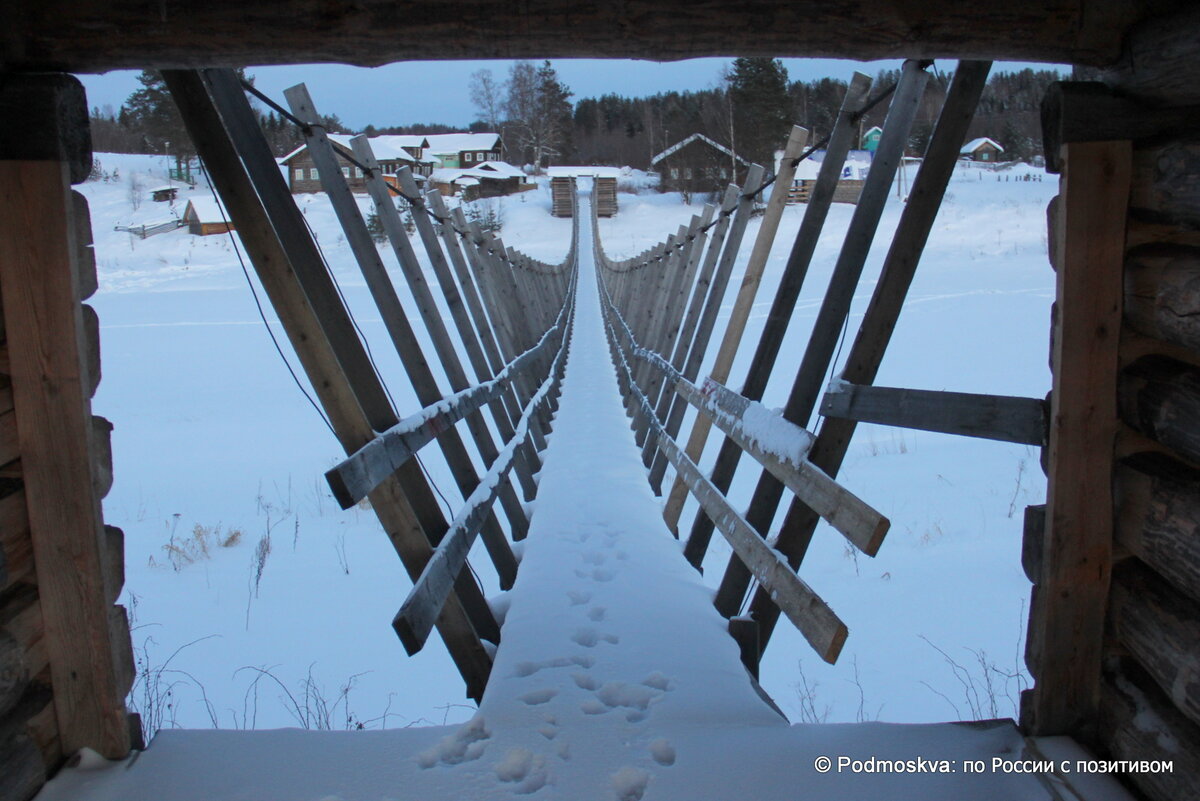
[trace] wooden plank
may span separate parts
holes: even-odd
[[[991,66],[989,62],[960,62],[957,68],[921,167],[915,179],[868,307],[843,367],[842,378],[857,384],[872,384],[886,350],[955,165],[961,145],[970,126]],[[855,429],[855,422],[825,419],[809,457],[813,463],[832,476],[836,476]],[[795,567],[801,564],[819,517],[794,501],[785,515],[777,545]],[[731,560],[717,598],[718,610],[740,606],[748,585],[739,566]],[[764,646],[769,640],[778,614],[768,598],[758,594],[752,603],[752,612],[760,624]]]
[[[1129,142],[1067,144],[1062,151],[1064,170],[1061,221],[1064,231],[1057,278],[1058,318],[1055,331],[1046,528],[1037,608],[1031,609],[1029,640],[1042,659],[1036,670],[1038,682],[1027,711],[1031,732],[1041,735],[1088,732],[1095,723],[1098,698],[1103,617],[1108,591],[1113,533],[1112,452],[1117,422],[1116,377],[1124,253],[1124,231],[1130,174]]]
[[[99,499],[95,496],[88,445],[90,416],[82,351],[82,318],[70,223],[73,212],[66,164],[54,161],[0,161],[0,281],[11,363],[13,395],[39,589],[54,680],[54,703],[64,748],[72,751],[88,746],[110,758],[123,757],[130,747],[122,697],[117,694],[101,571],[100,542],[102,527]]]
[[[798,162],[809,140],[809,131],[798,126],[793,126],[788,137],[767,205],[753,246],[721,341],[709,373],[710,378],[719,384],[727,383],[739,347],[772,249]],[[711,426],[711,420],[705,416],[698,416],[693,423],[685,451],[692,462],[698,462],[703,452]]]
[[[881,387],[836,381],[823,397],[819,411],[822,416],[876,424],[1039,446],[1045,445],[1048,425],[1045,400],[1019,397]]]
[[[147,15],[144,9],[91,0],[48,0],[43,6],[4,5],[0,58],[13,70],[63,69],[78,72],[182,66],[339,62],[369,67],[413,59],[636,58],[663,61],[732,55],[876,60],[917,56],[933,58],[993,58],[1102,66],[1112,64],[1121,56],[1123,38],[1136,21],[1178,8],[1180,4],[1153,0],[1132,4],[1085,0],[1013,0],[1002,8],[950,5],[913,5],[885,0],[864,3],[766,0],[701,6],[674,0],[632,0],[619,6],[585,5],[557,0],[539,0],[515,9],[482,2],[416,3],[407,14],[396,15],[394,3],[370,0],[332,7],[317,0],[295,0],[282,15],[276,5],[263,0],[223,1],[188,7],[183,14]]]
[[[1142,454],[1129,457],[1118,463],[1114,477],[1116,514],[1115,527],[1116,542],[1151,567],[1175,587],[1195,601],[1200,603],[1200,471],[1159,454]]]
[[[1172,770],[1129,772],[1125,777],[1148,801],[1172,801],[1200,797],[1200,729],[1185,718],[1158,689],[1144,671],[1129,659],[1117,660],[1104,677],[1101,688],[1099,739],[1106,753],[1116,759],[1135,760],[1171,760]],[[1173,745],[1170,750],[1164,748],[1164,742]]]
[[[1160,245],[1140,248],[1129,253],[1125,268],[1124,316],[1128,324],[1139,332],[1194,351],[1200,351],[1200,248],[1181,246]]]
[[[349,453],[374,437],[374,429],[363,400],[342,367],[348,348],[336,349],[325,327],[339,320],[327,275],[323,292],[319,274],[303,272],[316,266],[310,262],[294,263],[287,247],[303,259],[301,239],[284,240],[276,230],[290,231],[296,237],[307,238],[303,228],[287,227],[286,219],[273,220],[263,205],[261,191],[279,216],[287,212],[287,189],[283,182],[268,151],[246,161],[259,167],[257,181],[252,181],[200,72],[166,70],[163,74],[192,138],[238,231],[241,240],[294,349],[344,449]],[[389,479],[371,496],[372,506],[408,574],[415,579],[433,551],[432,544],[443,534],[447,526],[418,467]],[[468,696],[481,699],[492,661],[480,642],[480,635],[497,638],[499,629],[478,585],[468,576],[460,576],[455,598],[445,606],[437,625],[453,661],[467,683]],[[243,95],[225,92],[227,119],[238,119],[237,101],[246,106],[240,116],[251,116]],[[380,408],[368,404],[383,422],[387,419]],[[248,133],[243,139],[243,149],[251,147]]]
[[[1117,382],[1118,409],[1122,420],[1148,437],[1162,444],[1190,461],[1200,462],[1200,433],[1195,422],[1200,412],[1200,368],[1162,356],[1154,355],[1142,358],[1120,373]]]
[[[437,615],[444,603],[456,577],[461,573],[475,536],[482,526],[487,510],[497,498],[497,489],[514,463],[517,449],[527,435],[530,423],[536,411],[557,388],[560,376],[559,365],[564,362],[565,348],[560,347],[554,365],[517,424],[515,438],[508,444],[479,487],[456,516],[447,535],[425,567],[393,621],[393,626],[410,656],[420,650],[427,638]]]
[[[1105,82],[1117,88],[1124,94],[1143,98],[1155,104],[1173,105],[1200,104],[1200,44],[1195,34],[1200,22],[1200,10],[1190,4],[1184,4],[1173,14],[1149,15],[1128,31],[1121,59],[1110,62],[1101,74]]]
[[[928,77],[922,64],[910,60],[905,62],[900,79],[894,91],[882,135],[861,195],[849,225],[825,295],[784,408],[784,417],[803,427],[807,426],[835,353],[842,329],[846,325],[852,301],[908,139],[908,135]],[[747,521],[758,530],[764,533],[770,526],[782,496],[783,486],[765,471],[758,481],[747,512]],[[751,577],[731,559],[718,599],[718,609],[726,611],[739,604]],[[694,565],[700,562],[707,547],[708,527],[697,519],[689,539],[688,556]]]
[[[720,253],[696,328],[682,372],[690,380],[695,380],[703,362],[750,216],[753,211],[756,195],[764,180],[765,172],[761,165],[751,165],[739,193],[736,206],[729,212],[732,216],[722,240],[714,234],[709,246],[711,252],[720,245]],[[677,479],[668,498],[664,511],[664,519],[672,531],[676,530],[687,490]],[[672,410],[665,415],[669,436],[673,437],[682,421],[683,401],[676,399],[672,404]],[[658,471],[652,465],[651,484],[657,487],[665,468]],[[677,416],[674,408],[680,409]]]
[[[858,116],[869,100],[868,95],[872,82],[866,75],[856,72],[852,77],[836,118],[817,178],[806,201],[808,203],[750,365],[740,394],[752,400],[761,400],[781,347],[839,182],[846,156],[858,137]],[[710,479],[723,492],[730,488],[742,451],[727,438],[720,448]],[[712,532],[712,523],[702,514],[694,519],[684,553],[692,564],[698,566],[702,563]]]
[[[1200,724],[1200,663],[1196,661],[1195,645],[1200,642],[1200,604],[1175,591],[1154,572],[1135,559],[1126,559],[1113,570],[1108,616],[1112,632],[1171,700],[1174,706],[1195,724]]]

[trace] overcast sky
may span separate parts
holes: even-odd
[[[321,114],[335,114],[352,128],[423,123],[439,123],[464,127],[476,118],[467,90],[470,74],[481,68],[490,68],[499,82],[506,77],[511,61],[425,61],[394,64],[373,69],[334,65],[307,65],[249,68],[257,87],[283,104],[283,90],[298,83],[306,83]],[[665,63],[628,60],[562,59],[553,62],[561,80],[574,93],[573,100],[612,93],[634,98],[671,90],[699,90],[716,86],[721,71],[732,59],[710,58]],[[901,61],[857,62],[827,59],[782,59],[792,80],[832,77],[847,81],[856,68],[873,77],[881,68],[898,68]],[[103,75],[81,75],[91,107],[111,105],[115,111],[139,86],[135,72],[114,72]],[[1017,70],[1025,67],[1054,68],[1050,65],[999,62],[993,70]],[[934,66],[952,70],[952,60]]]

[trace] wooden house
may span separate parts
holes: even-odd
[[[1011,0],[1003,5],[959,4],[837,3],[798,22],[795,2],[761,0],[751,30],[741,4],[711,4],[702,15],[682,0],[588,6],[551,0],[535,8],[443,2],[435,12],[399,15],[383,0],[331,6],[297,0],[183,4],[168,15],[149,15],[136,4],[15,1],[0,8],[7,35],[0,42],[0,110],[23,125],[0,140],[0,421],[0,800],[28,801],[83,748],[117,760],[143,745],[124,702],[136,676],[127,613],[118,603],[124,580],[122,532],[105,524],[101,502],[113,480],[109,422],[91,414],[100,375],[99,316],[87,302],[97,284],[86,197],[72,190],[91,170],[88,104],[74,73],[147,68],[169,72],[183,96],[202,96],[211,74],[178,69],[179,65],[296,64],[340,58],[365,65],[408,59],[553,57],[675,59],[737,54],[870,59],[887,58],[1033,59],[1091,69],[1095,82],[1067,82],[1050,91],[1043,111],[1046,165],[1062,178],[1048,210],[1048,255],[1056,287],[1051,329],[1052,388],[1045,421],[1046,504],[1027,508],[1020,560],[1032,588],[1025,661],[1035,682],[1021,697],[1020,729],[1029,739],[1022,759],[1042,759],[1042,746],[1085,750],[1142,800],[1171,801],[1200,798],[1200,727],[1196,659],[1200,646],[1200,330],[1200,292],[1196,291],[1200,188],[1200,7],[1170,0],[1118,4],[1107,0]],[[1046,775],[1048,795],[1086,798],[1065,788],[1076,776]],[[292,281],[296,270],[279,246],[279,276]],[[258,201],[230,190],[248,215]],[[492,661],[475,639],[484,676]],[[637,36],[629,36],[629,19],[640,14]],[[298,288],[295,309],[311,311]],[[472,24],[446,28],[468,13]]]
[[[428,141],[427,154],[438,162],[441,167],[450,169],[469,168],[491,161],[503,161],[502,142],[500,135],[495,133],[451,133],[425,136]]]
[[[873,153],[876,151],[882,132],[882,128],[878,126],[872,126],[863,133],[861,138],[860,145],[860,149]]]
[[[861,193],[872,161],[873,151],[864,149],[850,151],[840,171],[838,182],[834,191],[833,202],[856,204]],[[818,174],[825,157],[825,150],[817,150],[797,165],[791,190],[786,201],[790,204],[807,203],[815,185]],[[782,150],[776,153],[778,171],[778,159],[782,157]]]
[[[432,169],[430,161],[423,155],[425,137],[380,136],[369,139],[373,151],[385,177],[395,175],[402,167],[408,167],[416,176],[427,176]],[[307,144],[301,146],[277,160],[287,175],[288,184],[293,194],[322,192],[322,188],[317,168],[308,152]],[[367,192],[365,177],[361,169],[344,160],[341,169],[352,192],[363,193]],[[342,134],[328,134],[328,138],[338,151],[352,157],[351,136]]]
[[[680,192],[686,195],[718,193],[731,183],[741,183],[749,163],[727,147],[700,133],[694,133],[651,158],[651,165],[660,175],[659,190],[665,192]]]
[[[162,186],[149,190],[151,197],[154,202],[167,202],[177,200],[178,187],[173,186]]]
[[[183,222],[193,235],[205,236],[225,233],[234,230],[234,225],[224,207],[208,196],[199,196],[189,199],[183,215]]]
[[[512,165],[499,161],[490,161],[470,169],[437,168],[430,175],[430,184],[444,196],[462,195],[465,200],[505,196],[535,188],[534,184],[525,183],[525,173]]]
[[[999,161],[1004,151],[1002,145],[987,137],[981,137],[972,140],[963,145],[960,154],[963,158],[975,161],[993,163]]]

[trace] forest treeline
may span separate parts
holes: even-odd
[[[497,80],[488,69],[476,72],[467,88],[479,117],[468,129],[433,122],[352,130],[334,115],[326,118],[327,130],[345,133],[396,133],[429,134],[463,131],[499,131],[503,136],[507,161],[519,164],[600,164],[648,168],[653,156],[693,133],[701,133],[751,160],[769,163],[774,149],[781,146],[792,123],[811,129],[815,141],[830,131],[848,84],[838,77],[791,82],[781,61],[765,58],[740,58],[731,63],[712,88],[635,97],[610,94],[571,101],[572,93],[559,79],[551,63],[515,62],[506,80]],[[146,71],[139,79],[143,85],[119,108],[92,109],[93,148],[100,152],[167,153],[182,161],[195,155],[160,76]],[[967,138],[988,136],[1002,145],[1007,159],[1027,161],[1041,154],[1040,102],[1049,84],[1064,77],[1054,70],[1024,70],[991,74]],[[908,143],[911,156],[923,154],[953,73],[933,69]],[[276,156],[285,154],[300,144],[301,138],[293,124],[262,108],[257,110],[263,132]],[[882,102],[861,119],[860,132],[883,123],[888,105]],[[899,70],[883,70],[875,76],[872,97],[898,80]]]

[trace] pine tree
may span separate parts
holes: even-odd
[[[143,86],[129,97],[122,112],[127,108],[130,124],[139,130],[150,153],[160,153],[167,149],[175,158],[177,169],[181,169],[195,152],[182,120],[160,73],[154,70],[144,70],[137,78]]]
[[[786,69],[778,59],[762,57],[743,57],[735,60],[728,76],[728,90],[732,108],[734,137],[733,148],[744,159],[770,167],[773,163],[774,153],[786,140],[792,121],[792,102],[788,92],[788,78]]]

